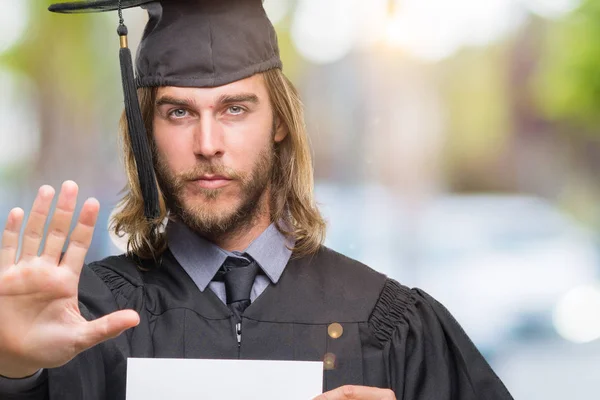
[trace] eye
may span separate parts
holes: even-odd
[[[229,106],[227,110],[229,114],[234,115],[238,115],[243,113],[244,111],[243,107],[239,106]]]
[[[175,109],[169,112],[169,116],[179,119],[179,118],[183,118],[187,116],[188,114],[187,110],[183,109]]]

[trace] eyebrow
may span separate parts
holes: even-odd
[[[158,107],[165,105],[172,105],[186,107],[190,108],[194,105],[194,101],[190,99],[186,99],[178,98],[166,95],[165,95],[156,100],[155,106]]]
[[[226,104],[237,103],[250,103],[257,104],[259,103],[259,99],[257,95],[250,93],[239,93],[241,94],[229,95],[225,94],[220,96],[217,100],[217,103],[222,105]]]
[[[230,95],[226,94],[222,95],[217,98],[217,103],[222,105],[236,103],[244,103],[246,102],[256,104],[260,103],[258,96],[254,94],[250,93],[242,93],[240,94]],[[179,98],[166,95],[156,100],[155,106],[160,107],[164,105],[171,105],[184,107],[191,108],[195,103],[192,99],[186,98]]]

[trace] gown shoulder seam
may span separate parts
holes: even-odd
[[[405,323],[406,310],[414,304],[414,297],[412,291],[407,287],[388,277],[381,292],[378,300],[369,318],[369,326],[373,335],[380,343],[384,344],[390,341],[397,328]]]
[[[133,276],[129,270],[131,268],[122,268],[126,262],[122,257],[110,257],[99,262],[90,263],[88,266],[108,288],[119,305],[123,306],[129,302],[137,291],[144,286],[139,276]]]

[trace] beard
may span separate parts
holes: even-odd
[[[247,226],[251,225],[255,218],[264,213],[264,197],[270,185],[274,160],[274,148],[272,144],[261,152],[250,173],[241,173],[225,166],[219,162],[198,160],[197,164],[192,168],[184,172],[175,174],[168,167],[166,161],[157,153],[156,173],[158,182],[162,190],[171,216],[181,221],[194,231],[208,238],[216,238],[242,229]],[[193,181],[206,174],[223,176],[231,179],[231,183],[222,188],[210,189],[195,186],[190,190]],[[237,202],[233,201],[231,205],[223,204],[226,195],[225,191],[231,187],[232,183],[238,183],[239,191]]]

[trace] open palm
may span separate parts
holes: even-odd
[[[24,214],[22,209],[13,209],[9,215],[0,250],[0,375],[17,378],[31,375],[41,368],[57,367],[65,364],[79,353],[136,325],[139,321],[138,315],[132,310],[119,311],[93,321],[86,321],[81,315],[78,305],[78,289],[79,279],[85,256],[90,245],[99,209],[98,201],[90,198],[84,204],[75,227],[70,237],[68,247],[61,260],[61,253],[66,241],[75,209],[78,189],[76,183],[68,181],[63,184],[57,203],[56,210],[50,221],[44,247],[39,255],[45,225],[49,215],[55,191],[47,185],[40,188],[23,233],[20,256],[17,260],[17,251]]]

